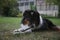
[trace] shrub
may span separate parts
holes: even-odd
[[[22,17],[24,15],[22,13],[18,13],[17,17]]]

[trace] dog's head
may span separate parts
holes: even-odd
[[[39,17],[39,13],[36,11],[30,10],[26,10],[23,14],[23,18],[22,22],[25,26],[25,24],[31,25],[35,24],[35,26],[38,26],[39,24],[39,20],[40,22]]]

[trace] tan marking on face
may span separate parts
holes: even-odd
[[[29,25],[30,22],[26,19],[24,21],[24,25]]]

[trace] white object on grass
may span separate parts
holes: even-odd
[[[21,24],[21,28],[17,29],[13,31],[13,34],[25,33],[29,32],[27,33],[32,32],[32,31],[33,30],[29,29],[23,32],[22,31],[30,27],[27,25],[25,25]]]

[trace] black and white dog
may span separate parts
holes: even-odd
[[[21,24],[21,28],[20,28],[16,30],[14,30],[15,34],[17,33],[15,32],[21,33],[34,32],[47,30],[55,30],[59,31],[60,29],[57,28],[56,25],[55,25],[49,20],[45,18],[42,18],[40,14],[36,11],[30,10],[26,10],[23,14],[23,18]]]

